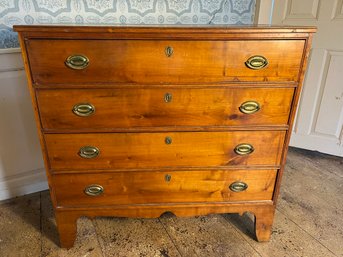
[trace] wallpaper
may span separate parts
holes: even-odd
[[[13,25],[18,24],[111,24],[217,24],[253,24],[255,8],[255,0],[0,0],[0,48],[18,47],[17,36],[11,29]]]

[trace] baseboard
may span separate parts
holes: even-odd
[[[16,175],[7,177],[0,179],[0,200],[3,200],[32,193],[42,191],[48,189],[47,179],[46,178],[44,169],[37,170],[21,173]]]

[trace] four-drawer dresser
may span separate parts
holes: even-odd
[[[212,213],[239,213],[250,212],[254,214],[257,241],[269,241],[276,202],[286,159],[287,149],[300,92],[314,28],[292,27],[163,26],[140,27],[106,26],[14,26],[19,35],[43,153],[49,185],[62,247],[71,247],[75,241],[77,217],[84,216],[158,217],[167,211],[179,216],[204,215]]]

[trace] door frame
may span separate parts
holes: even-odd
[[[254,20],[254,24],[263,24],[270,25],[272,21],[272,17],[274,6],[274,1],[276,0],[256,0],[255,15]]]

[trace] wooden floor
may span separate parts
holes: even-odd
[[[235,214],[214,215],[190,218],[177,218],[171,215],[166,215],[157,219],[99,218],[92,220],[81,218],[78,223],[78,235],[74,248],[67,250],[60,249],[48,191],[37,193],[14,199],[0,202],[0,257],[41,256],[89,257],[94,256],[123,256],[127,257],[140,256],[182,256],[186,257],[199,256],[207,257],[212,256],[263,256],[278,257],[289,256],[294,257],[299,256],[320,257],[343,256],[343,158],[339,158],[303,150],[291,149],[288,156],[287,166],[282,185],[281,196],[278,203],[273,229],[272,240],[267,243],[257,243],[252,233],[253,224],[249,214],[241,217]]]

